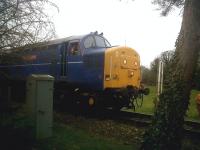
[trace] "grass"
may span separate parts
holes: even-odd
[[[15,113],[13,114],[0,114],[0,143],[1,149],[5,149],[9,150],[18,149],[24,150],[26,149],[49,150],[135,150],[139,148],[140,143],[142,136],[139,131],[141,129],[135,127],[120,123],[116,123],[108,120],[102,120],[88,119],[80,117],[72,116],[64,114],[54,114],[53,137],[45,139],[36,141],[31,130],[32,126],[32,121],[27,118],[25,114],[19,113]],[[198,139],[193,140],[189,139],[184,140],[183,150],[196,149],[200,147]],[[148,107],[151,105],[146,105],[144,106]],[[150,103],[150,101],[144,101],[146,102]],[[140,131],[143,132],[144,128]]]
[[[0,114],[0,134],[1,132],[0,139],[0,149],[12,150],[13,149],[20,149],[24,150],[26,149],[49,150],[114,150],[112,149],[119,150],[132,150],[137,149],[136,146],[138,145],[130,144],[125,143],[119,139],[100,135],[96,135],[85,130],[79,127],[74,126],[69,123],[63,123],[57,119],[54,120],[53,135],[51,138],[36,141],[34,135],[33,128],[31,120],[24,115],[20,113],[14,114]]]
[[[132,150],[136,149],[132,146],[134,145],[124,145],[124,144],[117,141],[117,140],[106,138],[99,136],[95,136],[91,135],[87,132],[83,130],[71,127],[64,124],[56,124],[54,128],[54,136],[51,138],[44,140],[39,141],[38,145],[36,145],[36,149],[49,150],[55,149],[64,150],[114,150],[112,149],[119,150]]]
[[[144,96],[144,99],[143,104],[141,108],[136,108],[136,112],[149,114],[153,114],[154,110],[154,101],[156,97],[156,87],[154,86],[149,86],[150,90],[150,94],[148,96]],[[190,98],[190,102],[189,109],[188,109],[186,118],[188,119],[200,121],[200,116],[199,116],[196,108],[196,104],[195,99],[196,95],[200,92],[196,90],[192,90]]]
[[[187,112],[187,118],[189,119],[196,120],[200,121],[200,115],[199,117],[196,105],[196,101],[195,98],[199,92],[200,91],[194,90],[192,90],[190,98],[190,103],[189,108]]]
[[[136,108],[136,112],[140,113],[153,114],[154,110],[154,101],[156,97],[156,88],[152,86],[147,87],[150,89],[150,92],[148,96],[144,96],[143,103],[141,107]],[[137,101],[141,101],[140,99]]]

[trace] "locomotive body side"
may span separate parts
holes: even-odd
[[[105,48],[100,48],[96,49],[95,47],[85,49],[80,41],[81,37],[76,37],[66,40],[57,40],[56,44],[51,44],[26,49],[19,51],[13,52],[4,56],[4,60],[1,63],[0,70],[2,73],[0,76],[6,75],[10,80],[25,80],[31,74],[48,74],[54,76],[56,82],[63,82],[70,85],[80,88],[84,88],[90,90],[99,91],[103,90],[103,78],[104,56]],[[70,46],[75,43],[81,44],[80,45],[78,54],[71,54],[70,50]]]
[[[56,95],[66,95],[67,91],[75,92],[75,97],[74,101],[80,101],[86,97],[86,103],[89,103],[93,105],[98,101],[102,102],[104,106],[112,106],[117,105],[118,108],[129,105],[132,99],[137,97],[140,90],[140,60],[139,56],[135,50],[127,47],[112,47],[109,43],[103,36],[96,33],[92,33],[84,36],[75,36],[67,38],[51,41],[38,46],[26,48],[25,50],[17,51],[7,55],[5,58],[9,63],[3,62],[0,67],[0,76],[6,76],[13,81],[16,80],[21,80],[25,81],[30,74],[48,74],[55,77],[55,90],[61,92]],[[61,87],[65,87],[62,90]]]
[[[60,45],[54,45],[50,46],[45,46],[37,48],[22,50],[24,51],[19,51],[9,54],[4,58],[9,61],[8,63],[4,62],[3,61],[4,64],[0,66],[1,71],[4,71],[7,75],[10,80],[24,80],[31,74],[48,74],[54,76],[56,79],[59,78],[59,72],[60,68],[57,62],[59,62],[59,52],[60,51],[56,50],[60,48]]]

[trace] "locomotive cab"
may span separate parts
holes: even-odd
[[[140,84],[141,79],[140,62],[140,58],[138,53],[134,49],[127,47],[112,47],[110,44],[103,36],[96,33],[93,33],[86,36],[80,40],[81,56],[82,54],[82,72],[80,68],[78,75],[80,76],[75,79],[81,79],[79,83],[80,87],[82,87],[83,91],[89,95],[93,95],[91,99],[94,99],[94,95],[98,95],[98,99],[102,99],[100,101],[104,103],[102,104],[108,106],[112,106],[116,105],[119,108],[126,106],[128,107],[133,105],[134,99],[143,94],[147,94],[147,90],[143,88]],[[101,93],[100,95],[95,93]],[[109,101],[105,99],[110,99]]]

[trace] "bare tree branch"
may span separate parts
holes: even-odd
[[[58,10],[58,7],[54,3],[49,0],[0,0],[0,51],[16,47],[23,46],[23,45],[48,40],[55,36],[55,31],[53,22],[51,21],[49,16],[45,13],[45,8],[48,4],[49,5]]]
[[[168,15],[170,11],[174,9],[176,7],[180,8],[183,7],[185,0],[153,0],[152,3],[158,5],[159,5],[160,8],[158,9],[162,11],[161,14],[161,15],[166,16]]]

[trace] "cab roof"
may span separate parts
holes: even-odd
[[[97,30],[96,32],[92,32],[88,34],[75,36],[71,36],[69,37],[57,39],[52,40],[43,42],[33,44],[29,44],[21,47],[11,49],[7,51],[9,53],[15,51],[21,50],[25,50],[31,48],[31,49],[37,47],[47,46],[54,45],[61,43],[70,41],[75,40],[81,40],[86,37],[90,35],[98,35],[102,36],[103,34],[104,33],[98,34]]]
[[[96,32],[92,32],[88,34],[76,36],[72,36],[64,38],[52,40],[45,43],[44,44],[48,45],[52,45],[56,44],[70,41],[75,40],[81,40],[87,36],[92,35],[101,35],[102,37],[103,33],[99,34],[98,34],[97,30]]]

